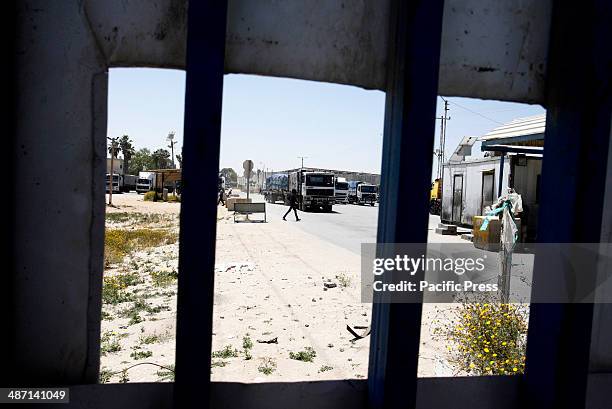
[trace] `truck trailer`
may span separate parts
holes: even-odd
[[[123,174],[123,186],[124,190],[122,191],[126,192],[135,191],[137,186],[137,181],[138,177],[134,175],[125,174],[124,176]]]
[[[334,174],[330,172],[324,172],[310,171],[303,169],[295,171],[288,174],[288,191],[284,198],[288,204],[289,193],[294,189],[296,190],[299,209],[303,211],[310,210],[321,210],[330,212],[335,201]]]
[[[286,202],[286,197],[288,193],[288,175],[284,173],[277,173],[267,177],[265,183],[265,188],[263,192],[265,200],[269,203],[275,203],[278,201]]]

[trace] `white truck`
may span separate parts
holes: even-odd
[[[289,196],[294,188],[297,194],[297,203],[301,211],[309,210],[313,211],[321,209],[326,212],[331,212],[335,200],[334,195],[334,173],[324,172],[309,171],[305,169],[300,169],[288,174],[288,188],[285,197],[286,204],[288,204]]]
[[[349,192],[348,199],[349,203],[365,204],[369,204],[372,206],[374,206],[377,200],[378,192],[378,187],[372,184],[368,184],[360,181],[349,181]]]
[[[336,204],[340,203],[344,203],[344,204],[348,202],[348,198],[349,186],[346,178],[340,177],[335,177],[335,187],[334,191],[335,201]]]
[[[113,175],[112,188],[112,192],[115,193],[119,193],[123,192],[124,188],[123,187],[123,175],[115,173]],[[108,172],[106,175],[105,183],[105,187],[106,193],[109,193],[110,187],[110,175]]]
[[[139,174],[136,185],[136,189],[137,193],[145,193],[149,191],[154,190],[155,186],[155,180],[156,176],[155,172],[140,171]]]

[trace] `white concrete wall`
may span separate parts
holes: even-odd
[[[385,89],[388,40],[389,0],[313,0],[307,1],[285,0],[230,0],[229,5],[226,51],[226,72],[295,78],[352,85],[370,89]],[[447,0],[445,4],[441,52],[439,94],[530,102],[542,102],[550,20],[551,0]],[[84,11],[95,39],[108,63],[113,66],[146,66],[184,68],[187,0],[84,0]]]
[[[14,289],[17,316],[15,336],[18,368],[31,382],[65,384],[95,381],[98,369],[99,305],[103,252],[105,149],[107,106],[107,64],[95,41],[80,2],[76,1],[31,1],[21,3],[18,18],[17,68],[17,110],[15,169],[16,230],[14,236],[16,243]]]

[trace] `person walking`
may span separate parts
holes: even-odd
[[[300,221],[301,220],[298,216],[297,211],[297,193],[296,189],[292,189],[292,190],[289,196],[289,203],[290,207],[289,208],[283,217],[283,220],[286,221],[286,216],[292,211],[290,210],[294,210],[295,214],[296,221]]]
[[[217,203],[218,205],[221,204],[224,206],[225,206],[225,202],[224,198],[225,194],[225,191],[222,186],[221,188],[220,186],[218,194],[219,196],[218,203]]]

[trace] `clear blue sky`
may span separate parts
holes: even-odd
[[[221,167],[232,167],[241,175],[243,159],[252,159],[257,169],[262,162],[269,169],[278,170],[300,166],[299,156],[307,156],[303,163],[308,166],[380,173],[384,111],[384,92],[368,91],[354,87],[297,80],[241,75],[226,75],[224,83],[221,152]],[[150,149],[167,148],[166,136],[170,130],[176,131],[179,153],[182,146],[184,105],[185,75],[183,71],[151,69],[111,69],[110,74],[108,112],[108,136],[117,136],[127,134],[133,139],[136,149],[146,147]],[[446,149],[448,158],[462,137],[482,135],[503,123],[519,117],[539,114],[545,112],[541,106],[461,98],[448,98],[450,105]],[[442,113],[443,101],[438,98],[438,117]],[[436,146],[439,138],[439,121],[436,121]],[[479,155],[479,146],[473,152]]]

